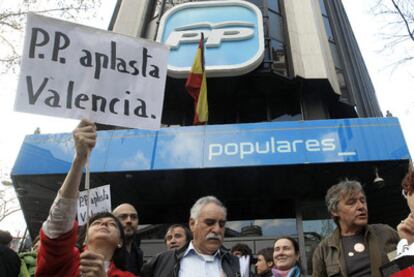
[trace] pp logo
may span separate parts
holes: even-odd
[[[157,40],[170,46],[170,53],[168,65],[168,74],[173,77],[186,77],[194,60],[195,52],[202,33],[204,33],[205,41],[205,63],[208,77],[227,76],[233,76],[245,74],[253,70],[262,62],[264,53],[264,44],[262,14],[256,5],[244,1],[214,1],[192,2],[176,6],[166,12],[162,17],[158,33]]]

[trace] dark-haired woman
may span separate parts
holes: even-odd
[[[275,240],[274,247],[273,258],[275,266],[273,270],[272,270],[275,277],[301,277],[301,266],[300,261],[299,246],[296,240],[288,236],[284,236],[286,237],[281,237]]]
[[[40,235],[41,244],[38,251],[36,277],[48,276],[71,277],[134,277],[132,273],[125,271],[125,253],[123,228],[119,220],[110,213],[101,213],[90,218],[84,250],[80,252],[76,245],[78,227],[75,220],[79,190],[82,174],[82,170],[86,162],[88,154],[96,144],[96,126],[91,122],[83,120],[73,132],[76,154],[70,170],[65,179],[50,210],[47,220],[43,223]]]

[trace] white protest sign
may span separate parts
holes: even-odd
[[[15,110],[24,112],[77,119],[85,118],[100,123],[136,128],[155,130],[160,129],[160,124],[167,70],[168,55],[169,51],[167,46],[147,40],[135,38],[29,13],[27,22],[24,47],[18,88],[15,104]]]
[[[100,212],[105,212],[103,211],[112,212],[111,205],[111,200],[110,185],[107,185],[91,189],[90,188],[89,209],[90,217]],[[82,225],[86,224],[88,219],[87,214],[87,198],[88,200],[87,190],[80,192],[78,203],[78,215],[77,213],[78,221],[78,225]]]

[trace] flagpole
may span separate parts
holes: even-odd
[[[208,107],[207,90],[206,79],[204,49],[204,33],[200,33],[200,39],[194,60],[190,71],[187,78],[185,85],[186,90],[194,100],[194,112],[193,125],[197,125],[201,123],[208,123]]]
[[[87,231],[89,227],[90,203],[90,161],[89,156],[90,152],[88,151],[87,155],[87,159],[85,165],[85,190],[87,190],[87,199],[86,204],[87,208],[86,219],[86,229]],[[87,235],[87,232],[86,233]]]

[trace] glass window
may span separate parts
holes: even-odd
[[[330,234],[335,230],[336,226],[333,220],[331,219],[320,219],[316,220],[307,220],[303,221],[304,232],[307,233],[313,233],[317,234],[322,238],[324,238]]]
[[[280,7],[279,0],[268,0],[268,8],[273,11],[280,14],[281,13],[280,11]]]
[[[270,37],[277,40],[281,42],[284,42],[284,37],[283,24],[282,17],[279,15],[273,12],[269,11],[269,27]]]
[[[328,37],[328,40],[334,42],[334,38],[332,30],[330,24],[329,19],[325,16],[323,16],[323,20],[326,33]]]
[[[263,6],[263,1],[265,0],[248,0],[248,2],[250,2],[254,4],[260,8]]]
[[[226,228],[231,230],[226,230],[226,236],[235,236],[233,237],[242,236],[252,236],[275,237],[283,235],[292,235],[297,233],[296,228],[296,218],[289,218],[287,219],[264,219],[254,220],[234,221],[230,221],[226,223]]]
[[[297,98],[287,91],[283,91],[279,88],[273,88],[271,92],[270,91],[270,96],[268,100],[269,112],[271,121],[295,121],[302,120],[302,115],[299,102]],[[274,69],[274,71],[279,72]]]
[[[329,44],[331,53],[335,67],[339,69],[343,69],[343,67],[339,56],[337,50],[337,45],[331,42]]]
[[[284,44],[281,42],[277,40],[273,39],[271,39],[271,48],[273,52],[274,59],[283,55],[284,56],[285,49],[284,48]],[[277,57],[275,57],[275,54],[277,54]],[[276,60],[280,61],[280,58]]]
[[[300,114],[298,113],[293,115],[289,114],[284,114],[280,116],[274,118],[273,117],[271,121],[298,121],[303,120],[302,118],[302,114]]]
[[[305,240],[305,251],[307,259],[307,263],[308,273],[311,274],[312,270],[312,259],[313,253],[316,248],[322,239],[329,235],[335,230],[336,226],[332,219],[319,219],[317,220],[307,220],[303,221],[303,225]]]
[[[312,259],[313,253],[316,248],[321,241],[335,230],[336,226],[334,222],[331,218],[323,200],[324,199],[316,199],[312,200],[302,201],[303,228],[305,239],[305,249],[307,260],[308,273],[312,273]]]
[[[325,5],[324,0],[320,0],[319,3],[320,1],[320,8],[323,15],[327,16],[326,6]]]
[[[285,48],[284,44],[276,40],[272,39],[271,40],[270,44],[271,48],[272,58],[273,59],[272,63],[272,67],[273,71],[283,76],[287,76],[288,74],[287,68],[287,64]]]
[[[285,77],[288,76],[285,43],[284,33],[285,34],[282,12],[280,6],[280,0],[247,0],[252,3],[253,3],[261,8],[267,7],[267,11],[264,11],[264,15],[265,43],[265,56],[264,61],[258,69],[258,72],[267,72],[271,71]],[[239,120],[243,120],[241,116]]]
[[[336,69],[336,72],[339,85],[342,91],[345,90],[346,90],[346,83],[345,78],[343,72],[344,71],[340,69]]]

